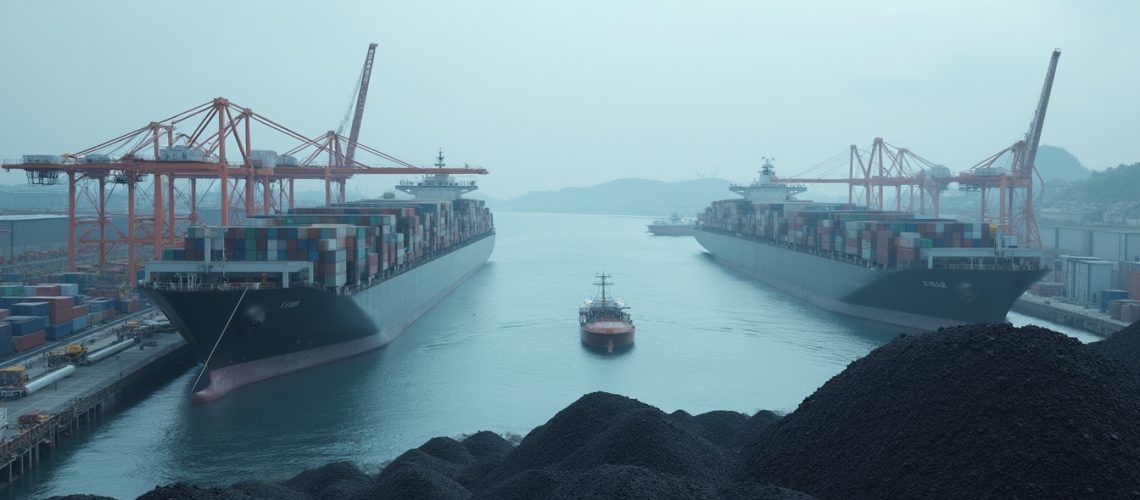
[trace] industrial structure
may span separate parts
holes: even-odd
[[[203,223],[201,212],[213,196],[219,199],[221,225],[228,225],[249,217],[283,212],[294,207],[294,187],[297,180],[323,181],[326,205],[345,202],[345,182],[354,176],[380,174],[487,174],[483,168],[422,168],[357,142],[376,45],[371,43],[361,72],[349,138],[334,130],[308,137],[244,106],[219,97],[159,121],[154,121],[101,143],[64,155],[24,155],[20,161],[5,161],[4,170],[23,170],[32,186],[66,185],[68,194],[66,271],[76,271],[78,254],[93,255],[98,269],[105,270],[111,254],[125,254],[125,282],[133,282],[142,259],[160,259],[164,249],[175,248],[189,225]],[[126,213],[113,213],[108,201],[113,193],[126,190]],[[366,165],[356,157],[359,150],[379,158],[383,166]],[[284,153],[266,149],[254,149],[255,144],[288,145]],[[140,204],[151,208],[145,215],[136,209]],[[113,219],[126,220],[126,224],[111,224]]]
[[[849,186],[849,203],[863,204],[872,209],[884,210],[887,189],[894,188],[894,210],[908,210],[940,216],[940,195],[955,183],[961,191],[978,192],[981,199],[979,221],[993,223],[1006,234],[1016,234],[1025,246],[1041,247],[1041,237],[1034,215],[1033,203],[1035,182],[1043,186],[1043,182],[1036,172],[1035,162],[1060,52],[1053,50],[1034,116],[1024,138],[979,162],[965,171],[955,175],[947,168],[929,161],[904,148],[895,147],[876,137],[865,154],[852,144],[847,154],[847,178],[807,177],[811,172],[830,165],[827,161],[795,176],[778,179],[785,183],[802,183],[845,184]],[[991,215],[989,198],[996,189],[998,200],[997,215]],[[915,195],[919,198],[919,207],[914,206]],[[1008,168],[997,166],[1008,160]]]

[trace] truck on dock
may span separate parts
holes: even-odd
[[[77,343],[71,343],[61,348],[49,351],[46,355],[48,369],[69,364],[74,364],[80,366],[86,366],[90,364],[88,357],[89,351],[85,345]]]
[[[51,419],[52,415],[44,412],[33,412],[20,415],[17,419],[17,423],[20,429],[28,429]]]
[[[0,375],[4,381],[0,389],[0,399],[18,399],[48,387],[69,376],[77,370],[75,366],[69,364],[29,379],[26,374],[26,367],[21,365],[0,370]]]
[[[0,400],[17,399],[24,395],[24,388],[28,379],[25,365],[17,365],[0,369]]]

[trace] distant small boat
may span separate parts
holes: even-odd
[[[648,230],[655,235],[660,236],[691,236],[694,234],[695,224],[692,220],[687,221],[678,214],[674,212],[669,218],[657,220],[647,226]]]
[[[581,342],[586,345],[599,348],[604,348],[610,353],[616,348],[633,345],[635,328],[628,312],[629,308],[622,300],[606,296],[606,286],[613,284],[606,280],[612,276],[603,273],[595,276],[600,279],[595,284],[600,286],[600,296],[586,301],[580,308],[579,313]]]

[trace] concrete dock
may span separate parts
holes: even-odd
[[[1014,304],[1011,310],[1024,314],[1081,329],[1101,336],[1106,337],[1128,326],[1129,323],[1113,319],[1107,314],[1090,305],[1083,305],[1071,303],[1057,297],[1039,297],[1025,292]]]
[[[133,394],[148,390],[192,367],[195,362],[184,341],[175,331],[153,334],[153,345],[136,344],[114,355],[88,366],[77,366],[74,373],[50,386],[19,399],[3,401],[0,413],[6,413],[0,441],[0,481],[7,481],[37,466],[42,454],[50,452],[62,438],[70,436],[79,426],[88,425]],[[90,345],[103,345],[116,340],[112,330],[120,321],[92,331],[84,341]],[[44,414],[43,421],[33,425],[18,426],[19,415]],[[25,362],[42,359],[42,355]]]

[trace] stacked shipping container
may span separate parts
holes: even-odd
[[[713,202],[701,218],[702,227],[740,234],[750,238],[797,246],[805,250],[858,260],[889,268],[914,266],[921,256],[921,248],[977,248],[994,246],[994,229],[987,224],[967,223],[945,219],[915,219],[912,213],[889,211],[871,211],[847,204],[781,203],[759,203],[733,199]]]
[[[182,248],[164,251],[164,261],[234,261],[301,261],[314,263],[314,284],[326,288],[365,285],[429,259],[469,240],[490,233],[493,229],[493,218],[482,200],[459,199],[452,201],[373,201],[327,207],[295,208],[286,214],[260,217],[252,221],[260,225],[216,227],[190,227]]]
[[[0,286],[0,315],[0,356],[14,351],[22,351],[42,344],[47,340],[56,340],[64,338],[115,314],[114,299],[98,299],[88,300],[78,293],[78,284],[65,283],[61,284],[19,285],[10,284]],[[92,303],[97,309],[93,312]]]

